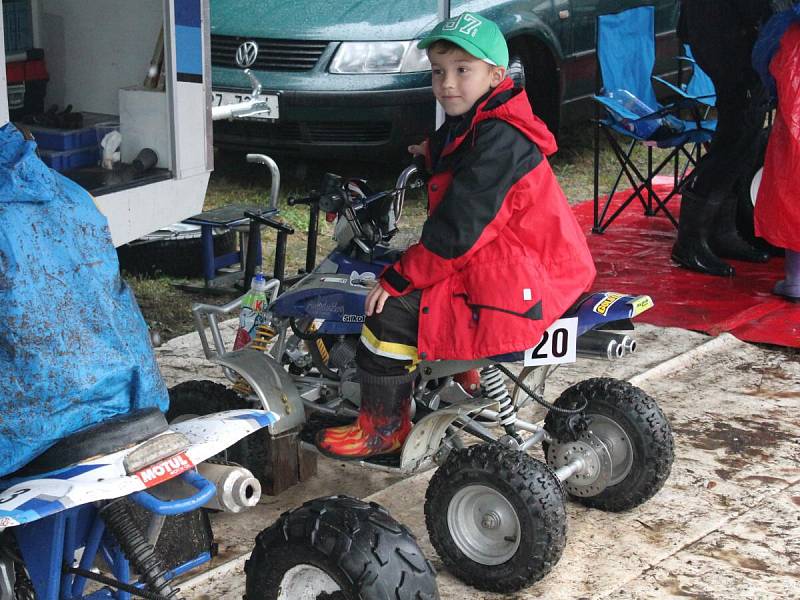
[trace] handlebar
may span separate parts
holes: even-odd
[[[320,198],[319,195],[312,192],[312,194],[306,197],[302,198],[293,198],[291,197],[287,199],[287,203],[289,206],[300,205],[312,205],[318,202]]]
[[[395,188],[397,191],[393,205],[396,221],[399,222],[404,204],[406,190],[409,189],[408,181],[419,172],[417,165],[412,163],[401,172],[396,182]]]

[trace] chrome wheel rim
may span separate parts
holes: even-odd
[[[611,459],[612,467],[611,475],[607,485],[612,486],[621,482],[630,472],[633,464],[634,452],[632,442],[623,428],[615,421],[604,415],[589,415],[591,419],[590,432],[601,440],[608,450]]]
[[[512,558],[520,546],[521,528],[518,516],[508,499],[495,489],[484,485],[469,485],[459,490],[450,501],[447,513],[447,522],[450,533],[457,547],[471,560],[484,565],[499,565]]]
[[[342,590],[337,583],[323,570],[315,566],[307,564],[301,564],[293,567],[284,573],[280,583],[278,600],[317,600],[318,596],[323,593],[331,594]]]

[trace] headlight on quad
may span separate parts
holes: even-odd
[[[426,51],[417,48],[418,40],[405,41],[373,42],[342,42],[336,52],[329,68],[330,73],[339,74],[397,73],[404,72],[420,72],[430,70],[430,65]]]

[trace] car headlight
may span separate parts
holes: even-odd
[[[329,72],[339,74],[418,72],[430,70],[430,64],[426,51],[416,47],[419,40],[405,41],[373,42],[342,42],[338,48],[329,68]]]

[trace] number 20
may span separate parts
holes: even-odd
[[[531,358],[536,359],[544,359],[550,356],[560,358],[566,355],[568,348],[568,329],[561,327],[554,330],[551,337],[549,331],[545,330],[540,341],[533,350]],[[543,347],[550,341],[550,354],[545,353],[541,353]]]

